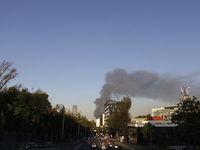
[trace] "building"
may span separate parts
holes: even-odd
[[[147,120],[141,120],[141,119],[133,121],[131,124],[128,124],[129,130],[129,143],[141,145],[144,145],[145,141],[143,137],[142,130],[145,126],[145,125],[149,124],[153,125],[156,129],[156,131],[154,132],[160,133],[155,135],[162,135],[163,138],[168,137],[170,137],[171,141],[173,138],[173,130],[176,125],[177,124],[172,123],[172,121],[164,121],[163,122],[162,117],[148,117]],[[151,130],[151,131],[153,135],[154,130]],[[161,137],[160,136],[156,137],[161,139]],[[124,140],[120,139],[121,142],[124,142],[122,141]]]
[[[100,118],[96,119],[96,127],[99,127],[100,125]]]
[[[171,122],[173,121],[157,121],[148,120],[144,121],[135,121],[131,124],[128,124],[129,127],[143,127],[147,124],[149,123],[155,126],[156,127],[173,127],[177,126],[173,123]]]
[[[135,121],[146,121],[148,119],[146,118],[131,118],[131,123],[133,123]]]
[[[72,108],[72,115],[76,117],[77,117],[77,105],[74,105]]]
[[[100,127],[101,125],[101,127],[105,125],[105,123],[104,114],[102,114],[101,113],[100,118],[96,119],[96,127]]]
[[[86,115],[82,114],[80,115],[82,116],[80,116],[82,120],[87,120],[87,119]]]
[[[163,117],[148,117],[147,120],[152,121],[163,121]]]
[[[104,116],[106,115],[102,114],[100,116],[100,126],[104,126],[105,124],[105,120]]]
[[[166,121],[170,121],[171,119],[172,112],[173,114],[177,108],[177,106],[175,105],[173,106],[165,106],[158,108],[152,108],[152,117],[163,117],[163,120]]]
[[[109,117],[109,116],[113,114],[116,106],[117,104],[118,102],[119,104],[119,101],[109,100],[108,99],[104,105],[104,114],[105,114],[104,118],[105,122],[105,127],[107,125],[106,121]]]

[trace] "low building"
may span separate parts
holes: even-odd
[[[176,105],[174,106],[165,106],[158,108],[152,108],[152,117],[163,117],[163,120],[166,121],[170,121],[171,120],[171,116],[173,112],[174,113],[177,107]]]
[[[172,138],[173,128],[177,125],[171,122],[173,121],[163,121],[163,118],[161,117],[148,117],[147,120],[141,120],[139,117],[138,120],[134,120],[131,124],[128,124],[129,130],[129,143],[132,144],[145,145],[145,141],[146,142],[143,137],[142,130],[145,126],[145,125],[149,124],[153,125],[156,129],[156,131],[151,130],[151,132],[155,132],[160,133],[156,135],[163,135],[159,138],[158,136],[157,139],[162,140],[160,139],[163,139],[161,137],[170,137],[170,141]]]
[[[149,123],[155,126],[156,127],[173,127],[177,126],[173,123],[171,122],[173,121],[159,121],[148,120],[144,121],[135,121],[131,124],[128,124],[129,127],[143,127],[147,124]]]
[[[135,121],[144,121],[148,119],[146,118],[131,118],[131,123],[133,123]]]
[[[163,117],[148,117],[147,120],[150,121],[163,121]]]

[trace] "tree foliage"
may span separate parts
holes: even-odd
[[[12,79],[16,77],[18,75],[17,70],[16,68],[11,68],[11,67],[13,63],[11,62],[6,62],[5,60],[1,63],[0,64],[0,92],[4,86]]]
[[[123,97],[120,102],[116,103],[116,105],[113,115],[111,115],[107,121],[108,128],[113,132],[118,131],[116,130],[120,130],[122,131],[124,135],[128,135],[128,124],[130,121],[130,115],[129,111],[131,107],[132,103],[130,97],[128,96],[124,97]]]
[[[149,123],[147,125],[146,123],[143,129],[142,127],[141,133],[143,134],[143,138],[148,142],[151,144],[155,139],[155,136],[156,130],[155,126]]]
[[[80,127],[76,118],[69,114],[64,113],[60,113],[53,109],[52,108],[51,104],[48,99],[48,94],[40,90],[33,92],[34,93],[29,92],[27,88],[23,88],[20,86],[14,86],[7,89],[6,88],[0,92],[0,142],[4,132],[16,132],[18,141],[22,140],[22,135],[28,133],[32,133],[32,137],[38,137],[39,142],[44,142],[46,133],[48,136],[48,141],[53,140],[52,142],[68,141],[77,138],[78,130],[78,126],[79,126],[80,133],[83,133],[78,137],[82,138],[84,136],[89,134],[94,126],[92,122],[84,120],[80,120]],[[62,130],[64,134],[62,138]],[[63,120],[64,122],[64,129],[63,126]]]
[[[70,112],[65,113],[65,110],[63,109],[59,112],[52,108],[51,104],[48,99],[48,94],[39,89],[33,93],[29,92],[27,88],[22,88],[21,84],[13,86],[8,88],[6,85],[11,79],[15,78],[18,74],[16,68],[11,68],[13,63],[4,61],[0,65],[0,141],[2,140],[4,132],[15,132],[17,135],[17,140],[19,143],[22,138],[22,135],[26,135],[26,133],[32,133],[31,142],[34,137],[38,137],[39,142],[44,142],[47,133],[48,135],[48,141],[57,142],[74,140],[78,137],[83,138],[77,135],[78,133],[78,129],[80,129],[80,133],[82,133],[82,136],[87,135],[91,132],[94,126],[94,122],[92,122],[85,120],[84,121],[76,118],[71,115]]]
[[[147,115],[139,115],[134,118],[147,118],[151,116],[149,112]]]
[[[172,118],[172,122],[176,124],[177,124],[174,131],[175,131],[177,138],[178,141],[185,142],[191,144],[200,144],[200,137],[199,139],[200,131],[200,103],[195,96],[193,99],[185,101],[179,103],[176,111],[173,113]]]

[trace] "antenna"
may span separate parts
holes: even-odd
[[[183,92],[183,91],[182,87],[180,87],[181,91],[181,95]]]
[[[184,88],[180,87],[181,91],[181,94],[184,94],[180,96],[182,97],[179,97],[180,102],[181,101],[185,101],[191,99],[191,95],[189,93],[189,89],[190,87],[183,86],[183,87]]]

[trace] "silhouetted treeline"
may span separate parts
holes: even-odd
[[[81,138],[90,132],[90,128],[92,127],[92,123],[85,123],[85,121],[81,121],[71,115],[67,115],[63,113],[59,113],[52,108],[51,104],[48,99],[48,94],[40,90],[38,90],[32,93],[28,91],[28,89],[21,88],[21,86],[15,86],[8,88],[4,88],[0,93],[0,141],[2,141],[4,132],[8,132],[10,133],[12,132],[16,134],[17,142],[23,142],[21,137],[28,134],[31,135],[31,141],[34,141],[36,139],[41,142],[49,141],[54,142],[63,142],[75,140],[78,138]],[[63,119],[64,121],[64,127],[63,124]],[[80,134],[78,137],[78,133]]]

